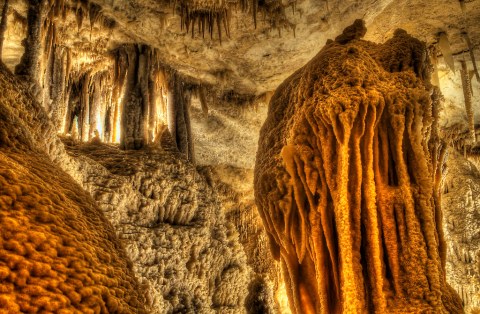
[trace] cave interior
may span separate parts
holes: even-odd
[[[0,313],[269,313],[273,314],[384,313],[480,313],[480,0],[174,0],[1,0],[0,9]]]

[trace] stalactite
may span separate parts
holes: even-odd
[[[95,4],[89,2],[88,7],[89,5],[89,18],[91,31],[93,28],[95,23],[98,22],[101,17],[101,7]]]
[[[83,9],[79,6],[80,7],[77,7],[76,13],[77,29],[79,32],[82,27],[83,23],[84,15]]]
[[[474,48],[468,35],[468,33],[464,32],[462,35],[467,44],[469,51],[470,56],[473,66],[473,72],[475,75],[478,82],[480,82],[480,76],[479,71],[477,67],[474,50]]]
[[[438,42],[438,46],[440,50],[441,51],[445,62],[449,67],[452,71],[455,71],[455,66],[454,61],[450,47],[450,44],[446,33],[445,32],[441,32],[438,36],[439,36]]]
[[[470,85],[470,79],[466,63],[463,59],[462,61],[460,61],[462,67],[461,71],[461,75],[463,91],[464,96],[466,113],[467,115],[468,127],[470,135],[470,141],[473,145],[476,141],[475,125],[474,120],[474,115],[472,101],[472,95]]]
[[[323,48],[315,58],[280,85],[271,100],[267,119],[261,131],[255,170],[255,195],[259,211],[268,234],[273,254],[281,262],[291,309],[295,313],[377,313],[414,312],[463,313],[461,301],[445,281],[443,234],[437,230],[442,226],[439,195],[443,153],[433,119],[437,116],[438,93],[429,82],[431,71],[424,44],[408,35],[405,31],[397,30],[393,38],[382,45],[358,40],[367,32],[363,23],[356,23]]]
[[[4,4],[2,9],[0,25],[0,62],[3,60],[2,57],[4,37],[5,32],[7,28],[7,23],[9,7],[9,0],[4,0]]]

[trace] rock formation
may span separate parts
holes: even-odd
[[[0,69],[0,257],[0,311],[7,313],[24,313],[51,312],[62,313],[144,313],[144,297],[134,275],[124,249],[116,237],[111,224],[107,221],[90,196],[86,193],[64,172],[50,160],[36,137],[39,133],[48,138],[55,132],[51,125],[41,123],[47,121],[45,113],[19,88],[20,84],[1,64]]]
[[[250,271],[236,231],[225,219],[214,190],[186,159],[178,151],[166,129],[163,134],[160,147],[152,147],[142,150],[121,150],[113,145],[94,143],[81,144],[66,139],[66,149],[82,171],[71,171],[73,175],[93,197],[115,229],[133,263],[133,268],[140,281],[147,289],[147,304],[151,313],[181,312],[186,313],[243,313],[245,309],[244,301],[246,297],[250,280]]]
[[[445,237],[447,241],[447,258],[446,270],[447,278],[461,298],[467,313],[477,313],[480,308],[480,239],[479,235],[480,227],[480,170],[480,164],[478,156],[473,155],[465,158],[451,148],[447,164],[448,168],[444,188],[443,200]]]
[[[445,245],[443,237],[439,191],[443,160],[433,118],[438,99],[430,83],[430,69],[425,45],[398,29],[393,38],[380,45],[358,39],[365,33],[364,24],[358,21],[334,41],[329,41],[315,58],[280,85],[271,100],[267,119],[261,131],[255,171],[255,197],[265,226],[269,235],[272,254],[281,261],[291,308],[294,313],[381,313],[410,312],[463,313],[459,297],[445,281]]]

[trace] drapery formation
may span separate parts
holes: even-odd
[[[442,231],[439,192],[443,154],[434,123],[438,94],[429,82],[431,69],[424,44],[400,30],[382,46],[359,39],[367,32],[362,21],[357,21],[333,41],[329,41],[315,58],[285,81],[277,90],[271,100],[268,117],[261,132],[255,172],[255,191],[257,204],[269,237],[273,254],[281,261],[291,308],[296,313],[379,313],[433,311],[437,313],[459,313],[463,311],[458,297],[446,283],[444,274],[445,248]]]

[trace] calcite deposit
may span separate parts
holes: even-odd
[[[279,86],[271,100],[267,119],[261,131],[255,171],[255,195],[261,215],[269,236],[273,255],[281,261],[291,308],[294,313],[377,313],[410,312],[463,313],[460,298],[445,281],[445,244],[442,231],[441,208],[438,189],[443,156],[433,119],[438,98],[429,81],[430,69],[425,45],[401,30],[396,31],[393,38],[380,45],[361,40],[366,31],[363,21],[357,21],[333,41],[329,41],[316,57]]]

